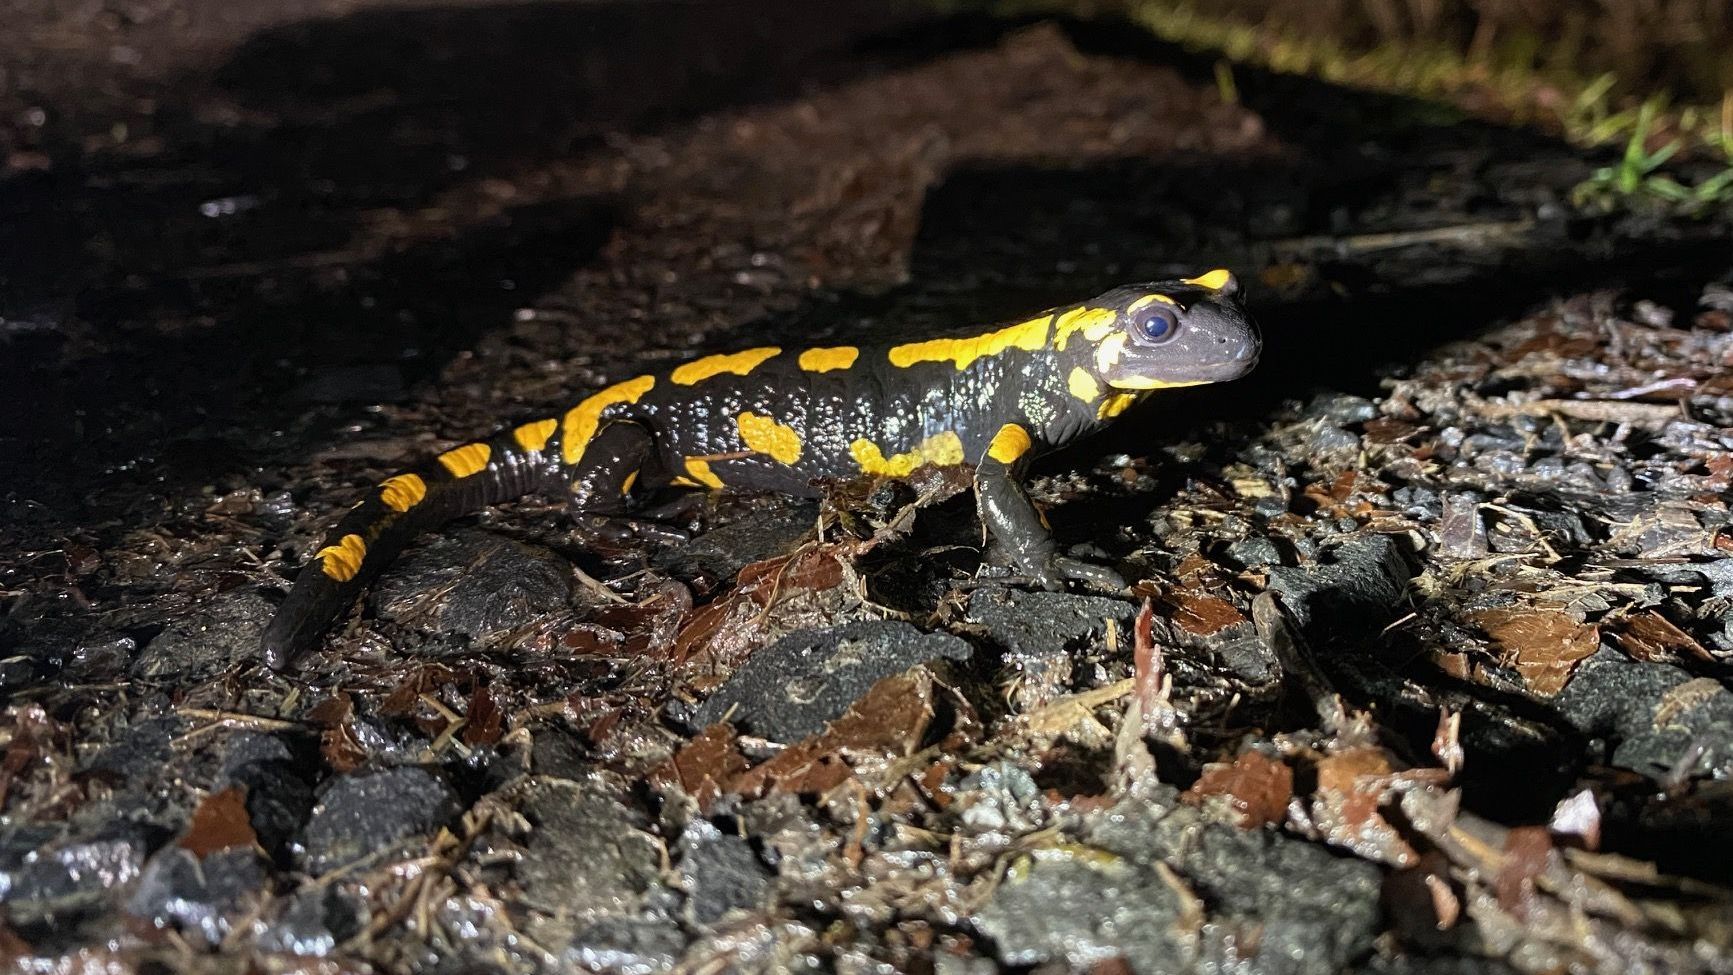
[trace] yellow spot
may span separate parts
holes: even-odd
[[[850,368],[859,356],[858,348],[847,346],[809,349],[800,354],[798,361],[800,368],[806,371],[819,373]]]
[[[1099,384],[1094,376],[1082,367],[1074,367],[1068,375],[1068,388],[1073,396],[1086,403],[1094,403],[1101,393]]]
[[[1098,419],[1110,419],[1115,418],[1140,401],[1142,396],[1136,393],[1115,393],[1105,398],[1097,409]]]
[[[366,544],[359,535],[349,534],[342,537],[336,545],[327,546],[318,551],[315,557],[322,560],[322,571],[329,577],[339,582],[346,582],[354,578],[361,567],[366,555]]]
[[[722,489],[724,485],[721,480],[712,470],[708,461],[700,458],[685,458],[684,466],[691,481],[713,490]]]
[[[1028,432],[1018,424],[1004,424],[991,441],[988,451],[988,457],[1007,465],[1014,463],[1031,449],[1032,441]]]
[[[746,375],[767,360],[779,354],[782,350],[777,347],[762,347],[730,354],[712,355],[681,365],[672,371],[671,378],[674,383],[681,385],[692,385],[717,375],[728,373]]]
[[[611,406],[638,402],[654,385],[654,376],[640,376],[608,387],[592,395],[564,415],[562,437],[562,453],[565,464],[572,465],[579,462],[597,431],[603,412]]]
[[[399,513],[406,512],[424,499],[427,492],[426,484],[420,476],[412,473],[407,473],[390,477],[381,484],[381,500],[386,506]]]
[[[455,478],[465,478],[473,475],[486,467],[491,457],[491,448],[485,443],[472,443],[458,447],[439,455],[437,459]]]
[[[888,353],[889,360],[895,367],[904,368],[919,362],[953,362],[959,372],[979,358],[995,355],[1011,347],[1032,351],[1041,350],[1046,344],[1052,315],[976,336],[937,339],[891,347]]]
[[[525,452],[538,453],[544,449],[558,425],[557,419],[550,418],[521,425],[513,431],[514,440]]]
[[[864,473],[903,478],[921,466],[954,466],[964,463],[963,446],[959,437],[954,431],[945,431],[921,441],[913,450],[886,458],[877,444],[865,439],[856,439],[850,446],[850,452]]]
[[[782,465],[793,465],[801,458],[802,446],[798,433],[792,427],[748,411],[737,415],[737,425],[742,442],[748,450],[767,455]]]
[[[1224,289],[1234,280],[1230,271],[1226,269],[1214,269],[1198,277],[1183,279],[1183,283],[1217,291]]]
[[[1104,377],[1111,376],[1113,369],[1117,364],[1126,343],[1126,335],[1122,333],[1117,333],[1098,344],[1095,351],[1095,359],[1097,368],[1096,372]]]
[[[633,488],[639,475],[639,470],[631,470],[625,477],[622,483],[621,492],[624,495],[629,495]]]
[[[702,485],[688,477],[681,475],[676,475],[671,479],[671,483],[676,486],[692,488],[702,487]]]
[[[1207,380],[1181,381],[1164,381],[1138,376],[1128,376],[1122,378],[1111,380],[1110,384],[1119,389],[1145,390],[1181,388],[1207,384]]]
[[[1106,337],[1115,327],[1118,317],[1114,310],[1101,308],[1078,308],[1061,313],[1055,321],[1053,344],[1055,348],[1061,351],[1065,350],[1071,335],[1081,332],[1088,341],[1097,342]]]
[[[1153,293],[1144,296],[1131,303],[1127,308],[1127,312],[1134,312],[1150,304],[1161,303],[1174,307],[1179,307],[1178,302],[1166,295]]]

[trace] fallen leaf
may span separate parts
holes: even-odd
[[[1166,615],[1173,624],[1188,633],[1199,636],[1209,636],[1228,628],[1248,621],[1246,617],[1227,600],[1196,589],[1180,589],[1170,592],[1164,599]]]
[[[1577,623],[1561,612],[1531,609],[1487,609],[1473,614],[1473,620],[1498,645],[1508,663],[1518,671],[1531,691],[1542,696],[1551,697],[1563,689],[1577,663],[1593,654],[1599,646],[1599,630],[1595,625]]]
[[[503,735],[503,714],[484,685],[478,682],[472,695],[466,714],[466,722],[462,735],[463,742],[472,745],[491,745],[497,743]]]
[[[204,797],[195,809],[185,832],[177,844],[202,859],[210,854],[237,847],[251,848],[257,845],[257,836],[251,824],[245,801],[245,795],[241,787],[230,787]]]
[[[1646,662],[1676,662],[1685,657],[1691,657],[1704,662],[1714,662],[1713,658],[1701,644],[1657,611],[1647,610],[1626,617],[1612,636],[1621,650],[1634,659]]]
[[[673,785],[694,798],[702,812],[707,810],[717,797],[726,791],[734,778],[748,767],[748,762],[738,749],[737,736],[731,725],[720,722],[707,728],[651,773],[650,779],[653,784],[664,786]]]
[[[1185,800],[1196,803],[1210,796],[1226,796],[1235,812],[1238,826],[1245,829],[1254,829],[1262,825],[1283,822],[1293,788],[1293,774],[1290,766],[1257,750],[1249,750],[1236,757],[1232,763],[1213,763],[1206,765],[1202,775],[1184,795]]]
[[[1312,820],[1328,842],[1352,851],[1363,857],[1401,867],[1417,862],[1418,854],[1383,814],[1381,809],[1397,776],[1387,755],[1381,749],[1367,746],[1348,749],[1325,757],[1316,764],[1317,787],[1310,809]]]
[[[1497,874],[1493,884],[1499,906],[1521,919],[1527,915],[1529,906],[1535,895],[1535,880],[1549,866],[1553,853],[1553,844],[1546,826],[1524,826],[1510,829],[1506,836]]]

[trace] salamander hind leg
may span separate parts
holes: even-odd
[[[647,470],[655,464],[655,439],[649,430],[639,423],[621,420],[606,424],[592,437],[580,461],[564,470],[569,484],[568,507],[581,533],[598,541],[622,543],[634,538],[669,543],[687,540],[688,534],[655,518],[635,517],[627,513],[630,502],[652,485],[645,482],[663,480]]]
[[[1005,424],[977,465],[975,480],[978,509],[983,523],[1020,572],[1046,590],[1060,590],[1069,579],[1117,590],[1125,586],[1125,580],[1110,569],[1058,554],[1051,533],[1020,483],[1031,441],[1027,432],[1016,424]]]

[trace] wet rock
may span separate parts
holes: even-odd
[[[282,909],[273,919],[256,923],[255,944],[260,951],[303,956],[322,957],[332,952],[338,944],[355,934],[360,928],[362,917],[361,908],[348,893],[336,887],[311,885],[287,899]]]
[[[942,658],[965,660],[973,648],[957,637],[941,633],[924,633],[910,624],[892,621],[860,621],[833,628],[795,632],[754,653],[711,698],[696,710],[690,723],[703,728],[726,717],[744,731],[779,742],[794,742],[818,732],[841,715],[880,680],[921,663]]]
[[[1335,424],[1343,426],[1370,421],[1378,416],[1378,408],[1372,401],[1363,397],[1337,392],[1327,392],[1315,396],[1307,405],[1304,411],[1305,415],[1324,418]]]
[[[689,824],[680,839],[680,874],[689,898],[687,908],[691,920],[700,925],[714,924],[734,909],[752,910],[761,906],[769,889],[770,874],[750,843],[739,835],[724,832],[708,821],[700,819]]]
[[[647,894],[660,887],[661,847],[649,832],[649,821],[639,810],[623,801],[629,787],[611,777],[594,775],[581,780],[536,779],[524,792],[518,811],[531,824],[515,874],[526,906],[550,915],[583,921],[602,916],[638,916]]]
[[[14,927],[63,922],[88,912],[108,910],[116,893],[140,877],[149,852],[167,838],[167,832],[143,824],[121,821],[105,826],[93,835],[58,841],[25,855],[16,866],[0,876],[0,902],[4,902],[5,920]]]
[[[381,618],[435,632],[461,635],[478,644],[487,644],[567,608],[572,594],[570,564],[551,551],[478,530],[469,530],[440,535],[410,552],[383,575],[371,598],[374,610]]]
[[[649,975],[671,969],[686,948],[687,937],[678,924],[668,919],[647,917],[643,918],[606,918],[588,926],[578,934],[565,954],[567,963],[584,970],[616,972],[622,975]]]
[[[452,820],[464,808],[457,794],[440,776],[426,769],[408,766],[339,777],[324,793],[313,808],[305,830],[304,859],[308,871],[316,876],[352,863],[407,838],[427,834]]]
[[[190,937],[210,945],[219,944],[236,922],[248,915],[263,892],[267,877],[265,866],[255,851],[249,848],[233,848],[214,852],[201,859],[190,850],[177,845],[165,848],[150,859],[127,906],[128,912],[159,928],[175,928]]]
[[[287,742],[281,736],[242,732],[231,742],[220,766],[216,787],[239,786],[245,791],[248,817],[262,847],[273,854],[280,853],[301,828],[313,804],[313,787],[302,775],[301,768]]]
[[[1316,563],[1295,567],[1271,566],[1269,587],[1281,596],[1285,606],[1301,627],[1353,631],[1388,622],[1396,613],[1414,571],[1391,537],[1379,534],[1363,534],[1349,539],[1322,553]]]
[[[1025,769],[1009,762],[999,761],[987,765],[965,778],[958,789],[961,799],[959,817],[964,825],[976,832],[1003,832],[1009,830],[1025,832],[1038,828],[1043,818],[1040,787]]]
[[[258,658],[259,637],[276,607],[254,591],[238,591],[202,602],[200,608],[176,620],[147,644],[132,665],[132,677],[155,680],[171,678],[179,682],[203,680]]]
[[[1640,662],[1604,647],[1578,665],[1565,689],[1552,700],[1554,705],[1579,731],[1612,741],[1611,764],[1662,778],[1687,759],[1694,767],[1684,772],[1724,778],[1733,775],[1733,695],[1720,682],[1707,678],[1694,678],[1682,669],[1658,661]]]
[[[732,579],[745,565],[788,552],[812,531],[818,514],[818,503],[803,501],[749,513],[739,519],[706,532],[684,544],[658,550],[651,558],[651,566],[677,577],[688,578],[701,574],[714,579]]]
[[[983,628],[989,640],[1005,649],[1004,665],[1022,673],[1017,689],[1017,704],[1024,709],[1038,706],[1068,691],[1074,662],[1070,652],[1081,646],[1102,646],[1109,620],[1115,620],[1121,634],[1128,633],[1137,608],[1130,602],[1110,598],[984,586],[971,595],[964,619]]]
[[[1000,961],[1010,966],[1061,962],[1076,970],[1119,959],[1138,973],[1168,972],[1188,967],[1194,951],[1182,916],[1188,907],[1175,889],[1150,870],[1122,862],[1100,862],[1056,854],[1039,854],[1025,867],[1015,868],[973,920],[978,929],[993,940]]]
[[[1228,560],[1236,567],[1243,570],[1266,566],[1283,564],[1283,556],[1281,548],[1271,539],[1263,537],[1255,537],[1242,540],[1229,547],[1226,553]]]
[[[1140,864],[1165,863],[1185,879],[1196,895],[1209,905],[1209,919],[1203,927],[1200,952],[1206,969],[1237,970],[1246,965],[1247,935],[1258,930],[1261,949],[1243,970],[1298,975],[1327,975],[1340,971],[1371,948],[1380,915],[1380,870],[1371,863],[1334,856],[1325,848],[1274,832],[1240,829],[1206,820],[1197,808],[1179,804],[1173,789],[1163,786],[1142,790],[1089,820],[1085,834],[1089,842]]]

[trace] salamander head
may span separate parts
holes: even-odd
[[[1256,326],[1240,300],[1240,285],[1229,271],[1215,270],[1194,278],[1119,287],[1090,303],[1093,307],[1112,308],[1117,314],[1114,328],[1094,344],[1096,372],[1109,386],[1123,390],[1142,390],[1220,382],[1244,377],[1257,363],[1262,342]]]

